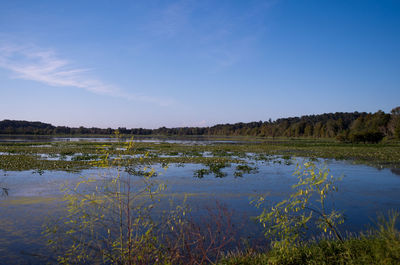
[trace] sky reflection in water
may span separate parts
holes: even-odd
[[[190,195],[188,201],[192,207],[194,216],[200,216],[206,213],[205,208],[214,206],[219,201],[235,211],[236,221],[241,221],[253,225],[250,220],[243,220],[242,215],[253,216],[260,211],[249,204],[250,200],[260,195],[267,195],[267,201],[272,202],[280,200],[290,193],[291,187],[297,180],[293,173],[295,169],[295,164],[304,160],[299,158],[288,166],[284,163],[269,163],[257,162],[258,173],[252,174],[245,174],[241,177],[235,177],[233,173],[235,164],[221,170],[229,174],[224,178],[216,178],[212,175],[207,175],[201,179],[193,177],[193,172],[205,166],[196,164],[186,164],[182,167],[173,163],[164,173],[159,165],[155,168],[161,172],[156,178],[167,184],[167,193],[179,201],[185,193]],[[45,217],[57,215],[62,211],[58,200],[52,200],[56,198],[61,198],[60,186],[65,183],[72,185],[80,180],[82,176],[89,176],[101,180],[104,176],[104,170],[91,169],[76,173],[72,173],[56,171],[45,171],[41,174],[30,171],[0,171],[0,182],[7,185],[9,189],[9,196],[1,201],[0,228],[3,238],[0,242],[0,257],[9,257],[23,250],[37,252],[44,247],[40,237],[40,227],[45,221]],[[363,165],[353,165],[345,161],[324,160],[334,176],[344,176],[343,180],[338,183],[339,192],[334,194],[335,204],[336,209],[344,212],[346,219],[343,229],[353,232],[364,230],[378,212],[386,212],[390,209],[399,209],[400,203],[400,178],[396,171],[388,169],[378,169]],[[140,182],[140,177],[134,176],[134,180]],[[30,257],[23,261],[33,262]]]

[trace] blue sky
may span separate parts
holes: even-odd
[[[187,126],[206,126],[221,123],[245,122],[339,111],[344,112],[359,111],[374,112],[380,109],[387,112],[400,104],[400,1],[336,1],[306,0],[242,1],[236,0],[222,1],[23,1],[0,1],[0,118],[49,122],[55,125],[110,127],[142,127],[149,128]]]

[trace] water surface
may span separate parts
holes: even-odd
[[[16,260],[21,264],[41,264],[40,254],[46,253],[45,243],[40,235],[42,226],[46,221],[47,217],[51,218],[62,213],[64,209],[63,205],[60,201],[62,194],[59,187],[66,183],[73,185],[82,179],[82,176],[90,176],[100,180],[105,177],[106,170],[90,169],[77,173],[54,171],[35,172],[31,171],[0,171],[0,182],[9,189],[9,196],[0,200],[0,231],[2,235],[0,242],[0,263],[11,259]],[[205,208],[215,206],[217,201],[234,210],[238,221],[244,222],[250,227],[255,227],[254,223],[248,219],[244,220],[242,216],[254,216],[259,214],[260,210],[249,204],[250,200],[265,195],[268,203],[276,202],[288,196],[291,191],[291,186],[298,181],[293,174],[296,162],[303,162],[303,158],[295,158],[289,163],[279,162],[252,161],[258,168],[258,172],[254,174],[245,174],[241,177],[234,177],[235,164],[223,169],[227,176],[223,178],[217,178],[212,175],[207,175],[201,179],[193,177],[194,171],[205,167],[200,164],[189,164],[179,165],[173,164],[164,172],[159,165],[155,166],[157,171],[162,172],[155,178],[167,184],[167,197],[183,198],[184,193],[189,195],[188,201],[193,210],[193,214],[199,216],[206,213]],[[344,176],[343,180],[338,183],[339,191],[334,196],[335,208],[345,214],[346,221],[341,229],[353,232],[357,232],[366,228],[376,216],[377,212],[385,212],[390,209],[400,209],[400,177],[397,172],[389,169],[379,169],[363,165],[355,165],[345,161],[325,160],[319,160],[319,165],[325,163],[335,177]],[[140,184],[141,177],[133,176],[133,180]]]

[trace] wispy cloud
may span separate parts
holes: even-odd
[[[92,93],[127,99],[128,100],[140,101],[152,103],[163,106],[171,105],[173,101],[170,99],[161,99],[139,94],[128,93],[113,85],[107,84],[100,80],[90,76],[91,69],[85,69],[76,67],[69,61],[61,58],[52,50],[45,50],[30,46],[26,46],[5,44],[0,45],[0,67],[7,69],[13,72],[16,78],[40,82],[50,86],[61,87],[72,87],[84,89]]]
[[[164,8],[162,8],[154,13],[150,23],[145,30],[149,31],[156,35],[169,38],[176,37],[180,33],[188,29],[190,22],[190,17],[195,7],[193,1],[184,1],[180,0],[169,4]]]
[[[207,71],[215,73],[239,64],[243,60],[252,56],[257,48],[256,45],[266,32],[265,20],[269,9],[274,5],[277,0],[259,1],[250,1],[239,10],[235,8],[229,2],[222,2],[216,5],[209,1],[176,0],[167,2],[167,4],[161,5],[149,16],[148,23],[144,25],[144,30],[143,34],[148,34],[152,39],[147,42],[154,43],[170,44],[174,48],[176,53],[180,55],[187,55],[194,59],[199,61],[201,65],[208,65]]]

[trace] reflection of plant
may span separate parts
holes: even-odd
[[[337,189],[334,183],[336,179],[329,175],[329,170],[325,169],[318,169],[315,164],[311,162],[306,162],[303,166],[298,165],[294,175],[298,176],[298,183],[293,186],[294,191],[288,199],[282,201],[271,207],[271,210],[264,209],[262,213],[257,217],[258,221],[266,228],[266,235],[272,236],[275,247],[287,247],[295,244],[299,242],[304,234],[308,224],[314,215],[316,218],[316,225],[325,233],[334,234],[338,240],[343,241],[336,225],[343,223],[343,216],[338,211],[327,209],[327,195]],[[257,208],[264,202],[264,198],[260,198],[256,203]]]
[[[8,196],[9,189],[7,188],[6,187],[3,183],[0,182],[0,197],[3,197]],[[5,173],[4,175],[6,175]]]
[[[8,196],[8,193],[9,189],[4,187],[0,187],[1,193],[0,191],[0,196]]]
[[[233,223],[232,218],[235,214],[225,206],[217,202],[214,208],[206,208],[207,212],[206,217],[201,217],[196,220],[185,214],[185,208],[177,207],[176,212],[170,214],[173,218],[169,218],[165,223],[168,228],[163,230],[170,233],[163,233],[162,237],[165,249],[169,251],[168,260],[165,260],[165,264],[216,264],[227,250],[235,247],[240,247],[238,242],[236,242],[238,227]],[[181,217],[176,219],[175,216]]]

